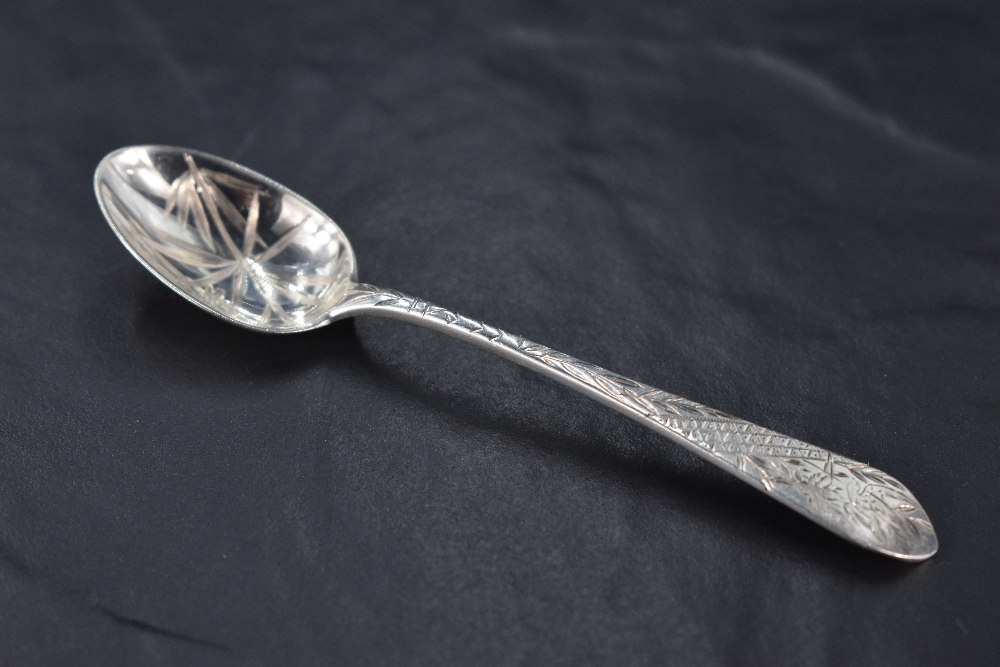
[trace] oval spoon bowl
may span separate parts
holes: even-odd
[[[113,230],[135,257],[168,286],[203,309],[240,326],[273,333],[291,333],[315,328],[329,322],[329,313],[356,280],[356,259],[346,236],[330,218],[308,201],[272,180],[240,165],[197,151],[164,146],[138,146],[119,149],[106,156],[97,167],[94,179],[96,197]]]

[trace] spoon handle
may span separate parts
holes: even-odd
[[[370,314],[398,319],[431,328],[486,349],[559,382],[627,416],[720,467],[834,533],[865,548],[903,560],[916,562],[928,559],[937,552],[938,539],[926,513],[910,491],[896,479],[875,468],[614,373],[552,349],[396,291],[361,284],[355,285],[339,306],[337,317]]]

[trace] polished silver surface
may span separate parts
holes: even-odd
[[[353,252],[344,234],[331,219],[301,197],[265,177],[233,163],[195,151],[149,146],[119,149],[102,160],[95,174],[95,188],[102,210],[121,240],[148,269],[181,295],[210,312],[239,325],[264,331],[289,332],[308,330],[327,323],[334,308],[357,278]]]
[[[474,344],[545,375],[624,414],[722,468],[840,536],[863,547],[905,561],[922,561],[934,555],[938,547],[937,536],[923,508],[901,482],[877,469],[646,385],[413,297],[357,282],[355,258],[347,238],[331,219],[292,191],[244,167],[201,152],[162,146],[141,146],[120,149],[103,158],[95,173],[95,190],[104,214],[120,239],[149,270],[187,299],[227,321],[260,331],[284,333],[308,330],[348,316],[379,315],[422,325]]]

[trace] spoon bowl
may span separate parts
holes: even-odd
[[[102,159],[95,173],[95,191],[101,207],[113,230],[139,261],[171,288],[201,308],[240,326],[266,332],[289,333],[317,328],[331,321],[330,313],[356,282],[356,259],[347,237],[329,217],[305,199],[268,178],[239,165],[205,153],[166,146],[141,146],[118,149]]]
[[[347,238],[332,220],[306,200],[268,178],[226,160],[192,150],[159,146],[121,148],[102,159],[95,174],[95,190],[101,207],[113,230],[139,261],[175,291],[202,308],[230,322],[258,331],[284,333],[309,330],[343,317],[368,314],[394,318],[436,330],[478,346],[531,369],[620,412],[733,475],[836,534],[860,546],[908,562],[929,559],[938,549],[936,533],[920,503],[903,484],[881,470],[625,377],[470,318],[401,293],[357,282],[355,257]]]

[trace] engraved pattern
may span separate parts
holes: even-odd
[[[845,538],[873,550],[915,560],[928,557],[936,551],[937,539],[928,517],[913,495],[898,480],[875,468],[630,379],[491,326],[403,294],[366,285],[356,285],[340,305],[349,310],[374,309],[391,316],[416,322],[431,319],[467,339],[470,335],[486,346],[497,346],[541,364],[571,379],[570,384],[581,385],[600,395],[603,401],[640,422],[644,422],[704,457],[709,458],[799,512]]]

